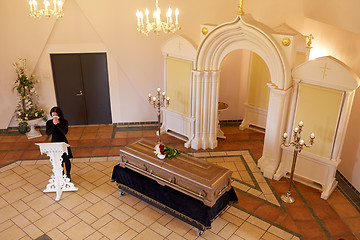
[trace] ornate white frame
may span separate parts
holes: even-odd
[[[359,77],[357,76],[343,63],[331,56],[325,56],[304,63],[295,68],[292,72],[292,76],[294,80],[294,93],[291,101],[288,120],[287,132],[291,132],[295,126],[294,117],[297,103],[298,89],[301,82],[318,86],[339,90],[344,92],[344,94],[338,118],[333,144],[332,154],[329,158],[320,156],[306,151],[306,148],[297,158],[295,173],[296,180],[312,187],[319,189],[321,192],[321,198],[326,199],[329,197],[337,185],[337,182],[335,177],[337,168],[341,161],[340,158],[350,115],[353,101],[356,89],[359,87],[360,83]],[[280,165],[273,177],[276,180],[280,180],[283,176],[289,175],[292,163],[293,154],[291,149],[284,148],[282,153]]]
[[[273,35],[274,31],[266,26],[256,21],[249,15],[245,14],[236,18],[233,22],[220,25],[210,32],[202,42],[198,49],[193,73],[195,112],[195,135],[191,142],[191,147],[195,149],[200,149],[213,148],[217,147],[217,108],[219,96],[219,87],[220,65],[224,57],[229,53],[238,49],[247,49],[256,53],[264,60],[269,69],[271,78],[269,102],[264,144],[263,155],[257,164],[266,177],[272,178],[279,164],[281,152],[280,144],[281,142],[281,132],[285,129],[287,112],[289,102],[290,88],[292,84],[291,79],[290,68],[284,53]]]

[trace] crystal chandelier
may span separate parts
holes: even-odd
[[[166,15],[167,19],[166,22],[162,22],[161,19],[161,11],[159,7],[158,6],[158,0],[156,0],[156,6],[155,10],[153,14],[153,22],[149,22],[149,11],[146,7],[145,14],[145,19],[144,21],[144,16],[142,12],[138,10],[137,10],[136,14],[137,18],[137,28],[138,32],[140,32],[146,35],[151,31],[152,31],[158,35],[162,30],[165,33],[173,33],[180,29],[178,22],[178,19],[179,11],[176,7],[175,14],[175,22],[173,21],[172,16],[172,11],[170,7],[169,8]]]
[[[50,5],[51,5],[50,1],[46,0],[43,1],[43,8],[38,8],[38,5],[36,0],[29,0],[30,10],[30,16],[34,17],[39,18],[42,16],[50,17],[53,16],[57,18],[61,17],[64,15],[62,7],[63,7],[64,1],[60,0],[53,0],[53,5],[52,9]]]

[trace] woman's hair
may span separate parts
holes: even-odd
[[[64,117],[61,109],[57,106],[53,107],[50,111],[50,113],[51,117],[53,112],[57,113],[60,119],[64,119]]]

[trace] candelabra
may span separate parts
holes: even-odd
[[[301,138],[301,134],[303,125],[303,123],[301,120],[298,125],[293,131],[293,141],[287,144],[285,142],[287,138],[287,134],[286,132],[284,133],[282,142],[281,146],[290,147],[290,146],[294,146],[294,150],[293,159],[290,177],[289,188],[287,193],[282,195],[281,198],[285,203],[291,203],[295,202],[295,198],[291,196],[291,188],[293,180],[294,172],[298,153],[300,153],[304,146],[305,147],[310,147],[312,146],[314,142],[315,134],[311,132],[309,144],[308,146]]]
[[[54,0],[53,3],[53,7],[51,10],[51,4],[49,0],[44,0],[43,2],[44,8],[38,8],[38,4],[36,0],[31,0],[29,1],[30,9],[30,16],[37,18],[41,18],[39,17],[44,16],[48,17],[53,16],[57,18],[61,17],[64,15],[62,6],[63,8],[64,1],[60,0]]]
[[[161,11],[159,7],[158,6],[158,0],[156,0],[155,9],[153,16],[154,21],[150,23],[149,16],[149,11],[146,7],[145,14],[145,24],[144,21],[144,15],[141,11],[137,10],[136,14],[137,18],[137,28],[138,32],[140,32],[146,35],[151,31],[152,31],[157,34],[162,31],[165,33],[173,33],[180,29],[178,19],[179,11],[176,7],[175,14],[175,23],[173,22],[172,15],[172,11],[170,7],[169,7],[167,12],[166,15],[167,20],[164,23],[161,19]]]
[[[170,98],[168,97],[166,97],[165,92],[161,92],[160,88],[157,88],[157,95],[152,97],[151,93],[149,93],[148,98],[149,103],[153,105],[155,109],[156,108],[157,108],[158,120],[158,143],[160,143],[161,142],[160,137],[160,130],[161,126],[160,121],[160,111],[161,107],[165,107],[169,105],[170,103]]]

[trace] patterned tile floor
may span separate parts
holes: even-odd
[[[288,179],[277,181],[264,178],[256,165],[257,159],[261,158],[264,134],[249,130],[241,131],[236,127],[229,125],[223,127],[227,140],[219,140],[219,147],[210,151],[195,151],[183,147],[183,142],[169,135],[162,135],[162,141],[181,150],[228,168],[234,172],[232,184],[235,188],[240,201],[213,222],[212,229],[205,231],[201,237],[196,236],[196,229],[185,223],[127,194],[120,197],[114,183],[110,182],[112,168],[118,161],[118,152],[120,147],[133,142],[141,138],[145,138],[156,141],[155,131],[153,126],[121,125],[101,125],[97,126],[71,126],[68,136],[74,155],[72,173],[72,181],[80,190],[76,192],[64,192],[60,201],[54,201],[55,193],[42,193],[51,174],[51,166],[46,155],[41,155],[36,142],[48,142],[49,138],[45,136],[30,140],[11,129],[0,133],[0,208],[0,239],[156,239],[268,239],[360,239],[360,212],[358,206],[344,194],[343,189],[337,188],[328,200],[321,199],[318,191],[296,182],[292,192],[296,199],[295,204],[284,204],[278,197],[288,189]]]

